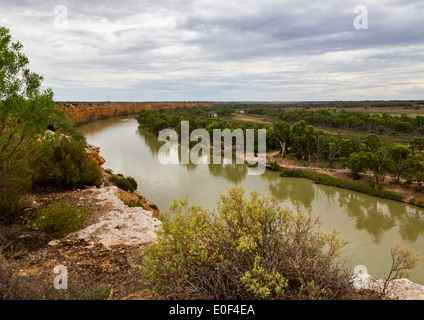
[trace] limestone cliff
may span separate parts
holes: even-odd
[[[64,110],[68,118],[77,125],[106,118],[131,114],[135,114],[145,109],[148,110],[167,109],[179,107],[203,107],[212,106],[211,104],[205,103],[184,103],[186,102],[176,103],[171,102],[167,103],[163,102],[143,103],[116,102],[116,103],[109,102],[105,103],[57,103],[58,107]]]

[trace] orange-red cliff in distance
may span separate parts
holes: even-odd
[[[212,106],[212,104],[206,103],[180,102],[163,102],[141,103],[111,102],[101,103],[69,102],[71,103],[57,103],[57,106],[64,109],[67,116],[70,120],[76,124],[80,124],[98,120],[105,118],[130,114],[135,114],[144,109],[151,110],[157,110],[163,108],[170,109],[168,108],[183,107],[205,107]]]

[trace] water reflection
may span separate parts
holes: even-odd
[[[265,174],[261,176],[269,182],[269,188],[271,195],[282,201],[289,199],[292,201],[297,201],[302,203],[306,207],[311,207],[313,200],[315,196],[315,186],[310,181],[306,179],[288,178],[284,178],[278,177],[276,180],[276,175],[269,174]]]
[[[360,230],[365,229],[369,234],[373,236],[373,242],[379,243],[384,232],[392,228],[396,225],[394,221],[387,210],[383,210],[378,200],[371,197],[357,196],[359,195],[351,193],[338,196],[339,206],[345,208],[347,215],[355,220],[356,228]]]
[[[305,179],[291,178],[284,178],[276,179],[274,175],[264,174],[263,178],[267,180],[271,194],[281,201],[300,201],[307,207],[312,207],[316,211],[320,211],[320,207],[332,208],[345,215],[354,222],[356,230],[365,230],[371,237],[373,243],[378,244],[383,240],[385,233],[397,227],[402,241],[415,242],[420,236],[424,235],[424,210],[420,208],[407,205],[398,202],[377,198],[343,189],[339,189],[331,187],[319,185]]]
[[[165,156],[170,158],[171,163],[174,163],[174,157],[178,157],[178,165],[184,167],[188,171],[194,171],[201,165],[207,165],[210,173],[216,177],[222,177],[236,184],[244,180],[248,171],[248,167],[244,165],[240,165],[236,164],[235,158],[233,159],[222,157],[222,164],[212,164],[212,156],[209,154],[205,155],[201,154],[199,156],[199,164],[195,164],[190,160],[188,164],[181,164],[181,147],[177,145],[172,145],[171,148]],[[155,155],[159,157],[159,153],[162,152],[161,147],[166,143],[164,142],[158,141],[157,137],[139,128],[137,131],[140,137],[149,149],[152,155]]]
[[[222,177],[235,184],[242,182],[245,178],[248,172],[248,168],[246,165],[242,165],[236,164],[234,158],[231,164],[230,161],[231,160],[223,158],[224,160],[222,165],[216,164],[209,164],[208,167],[210,173],[215,177]]]
[[[411,242],[415,242],[419,236],[423,234],[424,226],[424,213],[421,209],[417,208],[407,207],[406,210],[406,214],[398,216],[399,230],[403,240],[407,240]]]

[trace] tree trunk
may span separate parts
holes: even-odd
[[[286,142],[282,143],[281,141],[280,143],[282,150],[282,158],[284,159],[285,152],[286,146]]]
[[[378,173],[374,173],[375,189],[378,189],[380,185],[379,176],[379,174]]]

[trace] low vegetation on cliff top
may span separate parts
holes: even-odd
[[[336,233],[328,234],[321,232],[318,218],[313,217],[310,211],[298,206],[295,211],[280,207],[274,198],[263,197],[257,193],[252,193],[250,199],[245,198],[243,188],[233,188],[220,198],[217,211],[212,213],[195,206],[188,207],[187,198],[175,202],[171,209],[171,215],[164,219],[161,229],[158,233],[158,242],[147,249],[141,272],[144,283],[158,293],[168,298],[177,299],[330,299],[341,298],[348,290],[348,273],[338,265],[337,259],[344,244]]]

